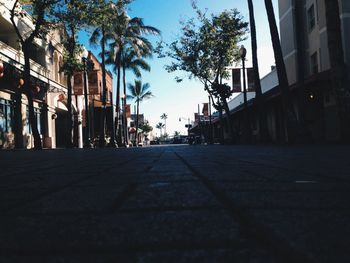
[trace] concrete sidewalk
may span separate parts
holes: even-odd
[[[0,151],[0,262],[348,262],[350,258],[348,246],[350,242],[350,155],[350,147],[334,146],[275,147],[271,146],[171,146],[122,149],[20,151]]]

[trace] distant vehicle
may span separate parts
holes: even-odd
[[[174,137],[173,141],[171,142],[174,144],[183,144],[187,142],[187,136],[186,136],[180,135],[182,136],[178,136]]]
[[[159,145],[160,144],[159,141],[155,140],[151,140],[150,143],[150,145]]]

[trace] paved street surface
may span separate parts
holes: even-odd
[[[350,147],[340,146],[307,146],[303,147],[253,146],[184,146],[161,146],[126,149],[16,151],[0,151],[0,262],[217,262],[350,262]]]

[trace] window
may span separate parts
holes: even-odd
[[[37,125],[39,133],[40,134],[42,134],[42,124],[41,126],[42,121],[41,114],[41,110],[38,108],[34,108],[34,114],[37,121]],[[25,130],[27,134],[32,134],[32,129],[30,125],[29,116],[29,108],[27,105],[26,118],[26,125]]]
[[[318,73],[318,59],[317,52],[315,52],[310,58],[310,64],[311,74],[315,74]]]
[[[13,106],[11,102],[7,100],[3,99],[0,99],[0,132],[12,132],[13,120]]]
[[[307,13],[308,19],[308,23],[309,31],[312,31],[314,29],[315,25],[315,12],[313,3],[309,9],[308,9]]]

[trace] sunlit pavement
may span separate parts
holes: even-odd
[[[18,151],[0,151],[0,210],[0,262],[226,262],[350,262],[350,146],[298,146],[292,147],[258,146],[184,146],[151,147],[122,149]]]

